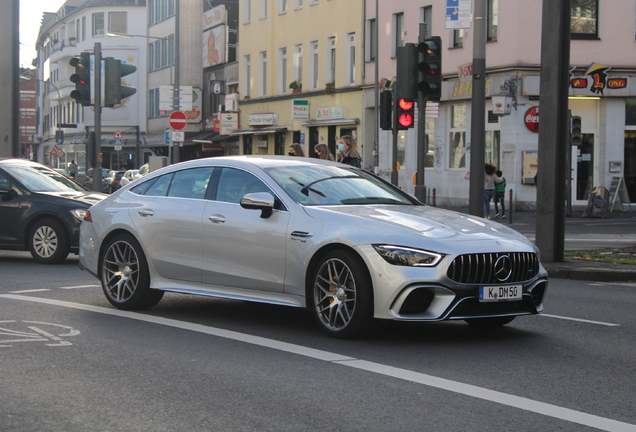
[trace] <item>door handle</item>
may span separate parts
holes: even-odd
[[[138,214],[143,217],[152,216],[154,215],[154,211],[153,211],[149,209],[143,209],[138,211]]]
[[[223,216],[218,214],[214,214],[209,216],[209,220],[213,223],[219,224],[222,223],[226,222],[226,218]]]

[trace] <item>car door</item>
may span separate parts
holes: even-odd
[[[202,226],[202,281],[207,284],[274,292],[283,292],[285,277],[286,248],[289,212],[275,210],[269,218],[261,218],[261,211],[243,209],[239,204],[241,197],[248,193],[259,192],[273,192],[264,182],[252,174],[242,170],[231,168],[223,168],[219,176],[216,196],[206,204]]]
[[[21,205],[22,201],[22,195],[8,194],[0,194],[0,244],[7,245],[14,245],[21,244],[21,234],[19,230],[19,222],[21,218],[22,209]],[[11,181],[0,172],[0,184],[12,187]],[[13,188],[14,192],[17,189]]]
[[[160,276],[170,279],[193,282],[201,282],[201,221],[207,205],[205,198],[206,191],[213,168],[206,167],[178,171],[161,176],[135,201],[135,207],[130,209],[129,213],[138,232],[139,238],[146,252],[149,261]]]

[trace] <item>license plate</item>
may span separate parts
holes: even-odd
[[[522,285],[511,285],[509,286],[484,286],[479,288],[479,302],[492,302],[507,301],[520,300],[522,297]]]

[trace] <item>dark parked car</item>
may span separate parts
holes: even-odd
[[[112,193],[121,188],[121,181],[126,171],[120,170],[110,170],[107,174],[103,179],[104,192]]]
[[[83,184],[87,189],[92,190],[93,188],[93,176],[94,168],[89,168],[86,172],[86,176]],[[109,172],[109,169],[102,168],[102,192],[107,193],[109,189],[108,186],[104,180],[105,180]]]
[[[35,260],[41,263],[59,263],[66,259],[70,252],[78,253],[79,227],[86,210],[92,205],[102,200],[106,195],[93,192],[56,171],[38,163],[17,159],[0,159],[0,249],[30,251]]]

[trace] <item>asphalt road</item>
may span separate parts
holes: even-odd
[[[521,317],[497,331],[478,331],[462,322],[385,324],[369,339],[344,342],[323,337],[308,312],[297,309],[168,293],[157,307],[146,313],[119,312],[107,303],[95,279],[78,269],[76,257],[59,266],[37,265],[27,254],[0,252],[0,352],[3,367],[0,376],[0,429],[4,431],[342,431],[513,431],[636,431],[636,362],[636,284],[551,280],[543,316]]]

